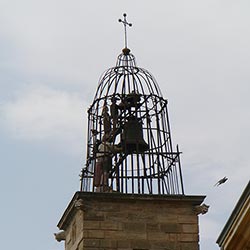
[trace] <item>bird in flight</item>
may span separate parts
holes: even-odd
[[[214,186],[218,186],[224,183],[229,179],[225,176],[226,177],[224,177],[217,182]]]

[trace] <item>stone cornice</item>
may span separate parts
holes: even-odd
[[[82,192],[76,192],[65,211],[57,226],[59,229],[64,230],[68,227],[67,226],[71,220],[69,220],[73,217],[77,210],[75,205],[77,201],[81,200],[85,201],[94,200],[102,201],[123,202],[121,201],[128,202],[148,202],[150,201],[168,203],[176,203],[180,205],[189,203],[193,206],[197,206],[201,204],[205,198],[205,196],[173,195],[153,195],[143,194],[145,195],[137,194],[133,194],[109,193],[104,193]]]

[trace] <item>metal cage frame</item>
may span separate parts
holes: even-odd
[[[164,99],[157,83],[151,73],[144,69],[136,66],[135,58],[128,48],[124,48],[122,53],[118,56],[116,66],[106,70],[100,79],[93,102],[88,111],[87,161],[85,166],[82,170],[81,179],[81,191],[89,191],[96,192],[97,189],[94,183],[96,168],[98,161],[98,144],[107,136],[107,122],[112,131],[109,135],[112,136],[111,142],[112,146],[122,148],[119,152],[112,153],[110,163],[112,167],[109,170],[107,179],[109,189],[103,191],[115,191],[123,193],[142,194],[167,194],[184,195],[184,191],[179,149],[173,150],[167,104],[167,100]],[[127,144],[126,131],[126,127],[128,123],[131,125],[128,129],[128,137],[135,137],[136,142],[133,146]]]

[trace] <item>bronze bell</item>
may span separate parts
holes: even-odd
[[[122,146],[125,152],[125,153],[129,154],[134,153],[142,153],[148,150],[149,148],[148,144],[144,141],[143,136],[142,124],[139,122],[137,118],[133,117],[132,117],[124,124],[122,136]]]

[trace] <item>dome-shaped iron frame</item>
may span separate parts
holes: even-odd
[[[107,129],[110,134],[112,146],[121,148],[110,157],[111,167],[108,172],[108,181],[109,191],[115,191],[123,193],[142,194],[175,194],[184,195],[184,192],[180,160],[180,153],[177,146],[176,151],[173,151],[167,105],[167,101],[163,98],[157,82],[154,78],[147,70],[137,67],[135,62],[135,58],[126,47],[118,57],[116,66],[106,70],[100,79],[94,100],[88,111],[87,161],[85,166],[82,170],[81,187],[81,191],[98,191],[95,183],[96,167],[98,163],[98,146],[107,134]],[[125,138],[126,126],[129,122],[130,126],[129,129],[130,136],[139,138],[141,145],[130,148],[131,146],[124,142]],[[131,120],[134,120],[134,126]]]

